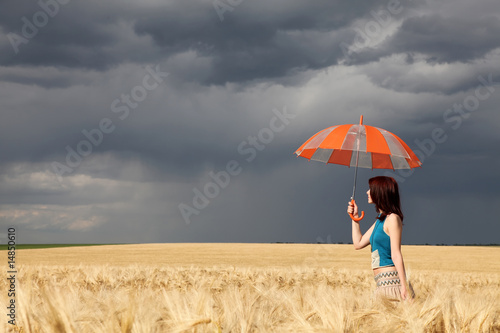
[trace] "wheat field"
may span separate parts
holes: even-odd
[[[500,247],[463,247],[403,246],[402,250],[410,279],[417,295],[413,302],[379,302],[373,299],[374,282],[370,267],[369,249],[355,251],[351,245],[317,244],[142,244],[26,250],[18,250],[16,254],[17,273],[16,296],[16,327],[7,323],[8,317],[3,313],[0,332],[286,332],[500,332]],[[0,306],[7,312],[7,279],[1,279]],[[7,272],[6,259],[0,265],[3,272]]]

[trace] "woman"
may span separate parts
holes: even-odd
[[[376,211],[379,215],[376,221],[363,236],[361,233],[359,223],[352,220],[352,237],[354,246],[356,250],[362,249],[371,243],[372,257],[372,267],[377,287],[375,295],[380,296],[384,296],[392,300],[404,300],[413,298],[413,292],[410,285],[407,289],[407,283],[404,264],[401,249],[402,222],[404,217],[401,209],[399,191],[397,182],[391,177],[380,176],[369,179],[368,203],[375,204]],[[355,202],[349,204],[347,212],[352,214],[356,219],[358,216],[358,208]]]

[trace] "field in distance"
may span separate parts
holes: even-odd
[[[303,265],[310,267],[358,269],[370,269],[370,247],[357,251],[350,244],[269,244],[239,243],[170,243],[168,244],[146,244],[108,245],[84,247],[34,249],[17,250],[17,262],[21,265],[41,264],[46,265],[58,265],[101,264],[122,266],[131,264],[161,266],[201,266],[206,267],[219,266],[280,267]],[[486,246],[423,246],[403,245],[402,250],[407,268],[413,270],[480,272],[500,272],[500,247]]]
[[[352,245],[320,244],[136,244],[34,249],[19,249],[16,253],[16,326],[8,325],[5,313],[0,324],[0,332],[227,332],[500,332],[500,247],[404,246],[402,250],[416,297],[412,302],[379,301],[372,297],[375,287],[370,267],[369,247],[356,252]],[[0,295],[0,307],[7,309],[10,299],[3,291]],[[0,290],[8,290],[10,281],[1,278]],[[7,272],[6,261],[2,261],[0,269]],[[6,257],[6,251],[0,251],[0,256]]]

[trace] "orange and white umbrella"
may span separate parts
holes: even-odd
[[[383,129],[371,126],[363,125],[363,116],[360,116],[360,124],[348,124],[329,127],[315,134],[297,149],[294,154],[312,160],[355,167],[355,173],[352,200],[354,200],[358,165],[360,167],[374,169],[409,169],[419,167],[423,165],[415,154],[404,141],[394,134]],[[365,216],[363,211],[359,219],[353,219],[359,221]]]

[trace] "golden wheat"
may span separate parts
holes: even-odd
[[[120,255],[108,257],[108,263],[87,264],[86,260],[88,248],[66,249],[66,253],[79,254],[83,264],[68,256],[69,262],[51,262],[40,264],[20,261],[17,276],[17,327],[7,324],[5,318],[0,326],[0,331],[47,332],[300,332],[500,332],[500,273],[483,261],[484,271],[459,272],[441,267],[437,270],[412,269],[410,278],[417,295],[413,303],[376,302],[372,297],[374,286],[373,277],[368,269],[330,267],[322,267],[325,252],[314,251],[306,255],[302,254],[296,265],[262,265],[262,254],[253,266],[249,256],[238,265],[226,263],[232,260],[215,258],[203,265],[198,263],[194,266],[155,264],[157,258],[113,265],[113,258],[123,261],[126,245]],[[6,290],[7,280],[1,279],[0,306],[5,310],[8,300]],[[187,245],[184,262],[189,263],[195,255]],[[228,253],[235,253],[235,245],[218,245]],[[474,259],[463,255],[461,259],[464,264]],[[355,253],[352,247],[344,246],[346,253]],[[285,254],[279,254],[273,260],[285,259]],[[212,264],[221,261],[227,262],[221,266]],[[286,257],[293,256],[293,252],[287,251]],[[46,254],[52,251],[36,250]],[[264,245],[264,253],[270,249]],[[272,245],[277,248],[283,245]]]

